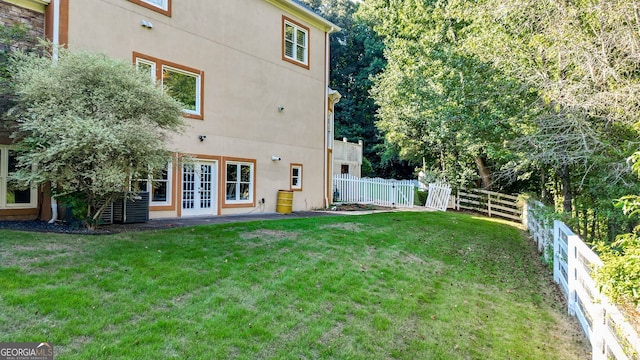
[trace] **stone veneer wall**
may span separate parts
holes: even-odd
[[[10,27],[16,24],[22,23],[29,28],[29,36],[27,40],[18,44],[18,47],[23,48],[31,47],[37,44],[39,38],[44,38],[45,34],[45,14],[40,12],[25,8],[0,0],[0,26],[5,27]],[[3,122],[0,126],[0,144],[9,144],[13,141],[9,137],[11,131]],[[0,50],[6,50],[7,44],[0,44]]]
[[[0,25],[3,26],[9,27],[15,24],[20,23],[27,25],[30,28],[29,33],[33,38],[44,38],[45,32],[45,14],[32,10],[28,9],[0,0]]]

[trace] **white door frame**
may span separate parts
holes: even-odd
[[[191,164],[183,164],[181,168],[181,174],[182,178],[180,191],[181,199],[180,203],[182,216],[186,217],[191,216],[217,215],[218,203],[218,180],[219,162],[216,160],[202,160],[198,159]],[[196,171],[186,171],[184,169],[192,167]]]

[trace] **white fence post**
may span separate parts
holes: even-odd
[[[530,227],[529,222],[530,222],[529,215],[529,204],[530,203],[526,202],[522,210],[522,225],[523,225],[525,230],[529,230]]]
[[[567,262],[568,258],[568,241],[566,231],[562,231],[567,227],[561,222],[555,219],[554,224],[553,240],[554,248],[554,281],[560,285],[562,290],[563,290],[568,302],[568,310],[571,315],[573,315],[572,311],[573,307],[572,305],[571,294],[568,283],[569,279],[568,266]]]

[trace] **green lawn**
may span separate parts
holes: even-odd
[[[583,337],[568,317],[547,272],[521,229],[462,214],[408,212],[214,225],[103,236],[67,235],[0,231],[0,341],[53,341],[57,359],[263,359],[390,359],[590,359]]]

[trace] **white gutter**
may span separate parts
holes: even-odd
[[[60,22],[60,0],[54,0],[53,21],[52,28],[53,32],[52,37],[52,60],[54,63],[57,62],[59,55]],[[51,194],[50,199],[52,216],[48,223],[51,224],[58,220],[58,208],[57,199]],[[54,188],[57,184],[53,183],[51,185],[51,191],[53,192]]]

